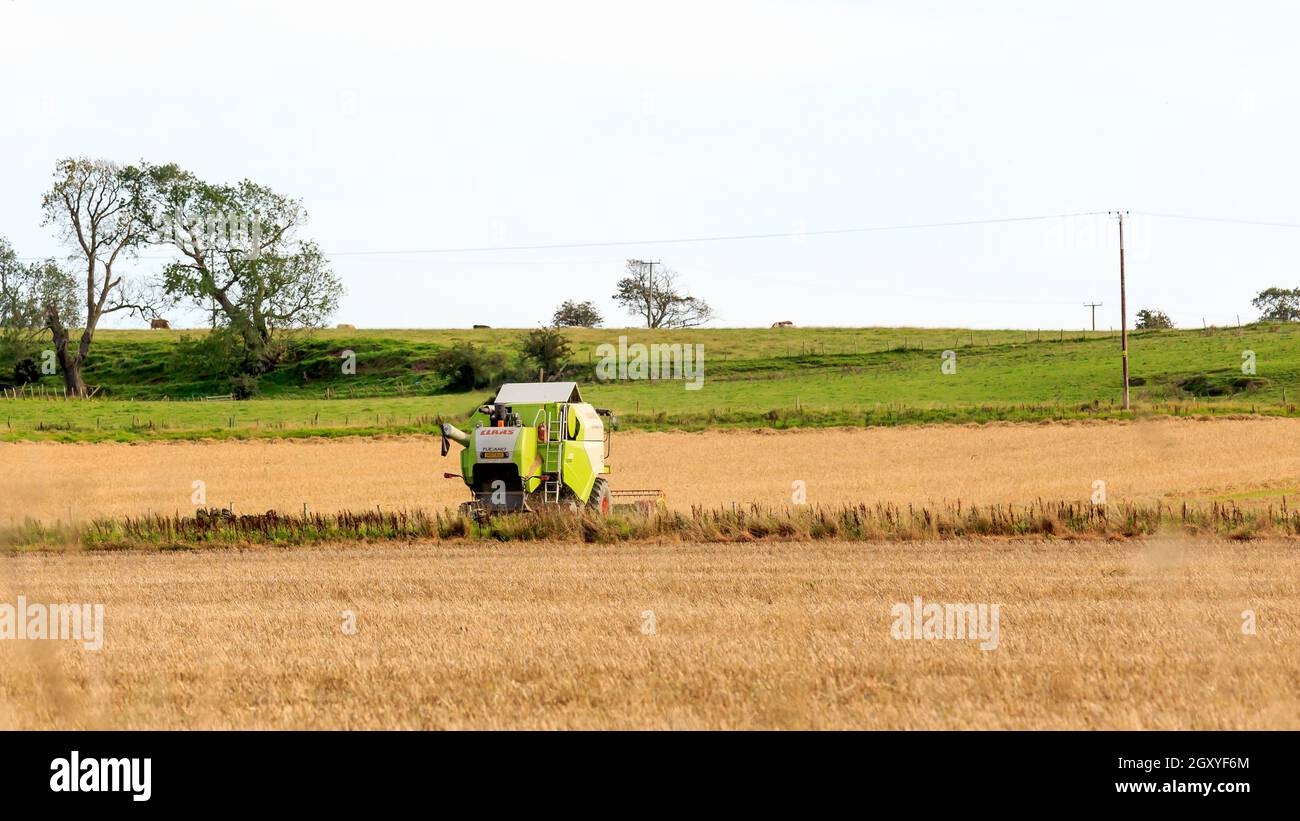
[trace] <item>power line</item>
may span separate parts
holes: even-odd
[[[432,255],[465,253],[549,250],[721,242],[825,236],[1014,223],[1105,215],[1105,211],[1093,211],[1031,216],[887,225],[849,228],[758,233],[659,239],[553,243],[508,246],[500,245],[433,248],[428,249],[329,251],[322,254],[327,257],[416,255]],[[142,256],[135,259],[172,259],[168,257]],[[39,260],[45,257],[21,257],[26,260]]]
[[[659,239],[553,243],[508,246],[500,245],[433,248],[427,249],[330,251],[322,253],[327,257],[417,255],[428,255],[536,250],[549,250],[721,242],[789,238],[796,238],[939,228],[1003,224],[1105,215],[1105,211],[1093,211],[1031,216],[888,225],[832,229],[723,235]],[[140,256],[135,259],[171,259],[172,257]],[[20,257],[25,260],[39,260],[47,257]]]
[[[1300,223],[1294,223],[1214,217],[1152,212],[1133,211],[1132,214],[1156,218],[1183,220],[1270,227],[1300,228]]]
[[[547,250],[582,248],[697,243],[807,237],[848,234],[1011,223],[1103,215],[1104,211],[1032,216],[890,225],[851,228],[723,235],[661,239],[560,243],[506,246],[483,246],[385,251],[352,251],[330,252],[327,256],[429,254],[468,253],[490,251]]]
[[[855,282],[842,286],[853,291],[917,300],[934,301],[961,304],[989,304],[1023,306],[1027,305],[1040,306],[1054,306],[1077,305],[1072,301],[1057,301],[979,298],[951,295],[933,292],[921,292],[901,290],[894,288],[864,286]],[[745,280],[781,285],[802,286],[807,285],[805,280],[745,272],[744,276]],[[704,268],[692,267],[691,272],[714,278],[721,278],[734,275],[730,273],[722,273]]]
[[[524,245],[500,245],[384,250],[345,250],[323,252],[328,257],[426,255],[550,250],[722,242],[826,236],[1016,223],[1107,215],[1106,211],[1092,211],[1030,216],[888,225],[831,229],[651,239],[528,244]],[[1300,223],[1254,220],[1153,212],[1134,211],[1130,214],[1156,218],[1268,227],[1300,228]],[[172,259],[171,256],[142,256],[135,259],[148,260]],[[37,262],[48,257],[23,256],[18,259]],[[549,264],[493,262],[483,264]]]

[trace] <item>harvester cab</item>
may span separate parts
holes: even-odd
[[[617,430],[617,420],[609,410],[598,409],[583,401],[576,382],[509,383],[502,386],[492,401],[480,406],[471,417],[467,432],[445,422],[442,426],[442,455],[448,454],[452,442],[462,446],[460,474],[445,474],[452,478],[463,478],[473,497],[461,507],[465,512],[476,514],[532,510],[545,506],[586,507],[608,516],[617,501],[649,509],[661,503],[661,491],[611,491],[608,480],[612,430]]]

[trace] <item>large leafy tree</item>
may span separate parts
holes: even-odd
[[[30,267],[21,261],[6,238],[0,237],[0,366],[11,367],[22,352],[34,329],[41,326],[41,314],[32,285]]]
[[[41,201],[45,224],[54,226],[62,242],[73,250],[74,263],[83,273],[77,276],[77,287],[84,295],[84,303],[71,309],[65,295],[66,275],[56,266],[46,266],[41,270],[49,278],[39,286],[45,325],[52,334],[56,356],[68,396],[83,397],[88,393],[82,375],[98,324],[105,315],[123,311],[146,316],[157,314],[149,288],[140,282],[131,283],[114,271],[115,264],[133,254],[144,242],[144,227],[133,206],[136,194],[131,177],[112,161],[84,158],[64,158],[55,165],[54,182]],[[78,327],[81,331],[73,346],[73,334]]]
[[[46,329],[46,306],[52,305],[60,316],[71,316],[78,310],[77,277],[62,269],[53,259],[29,264],[23,262],[6,239],[0,236],[0,367],[9,372],[37,352],[39,339]]]
[[[1261,312],[1261,321],[1291,322],[1300,320],[1300,288],[1292,289],[1270,287],[1260,292],[1252,301],[1252,305]]]
[[[135,212],[150,228],[151,241],[172,248],[179,256],[162,271],[162,287],[171,298],[213,312],[217,324],[237,338],[243,347],[245,371],[255,374],[270,370],[283,352],[276,335],[285,329],[321,326],[335,311],[344,289],[316,243],[297,236],[308,217],[300,202],[282,195],[265,186],[246,180],[233,184],[208,183],[174,164],[156,166],[143,163],[128,170],[139,191]]]
[[[0,381],[4,381],[8,371],[15,371],[20,362],[30,355],[34,349],[33,340],[36,330],[42,327],[40,307],[35,295],[31,278],[32,268],[20,260],[12,247],[5,238],[0,237],[0,370]]]
[[[704,324],[713,318],[713,311],[705,302],[682,291],[676,272],[664,267],[656,272],[653,265],[635,260],[628,260],[625,277],[619,280],[613,298],[630,314],[644,320],[647,328],[689,328]]]

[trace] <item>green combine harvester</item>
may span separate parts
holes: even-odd
[[[452,442],[461,445],[461,474],[445,473],[446,478],[462,478],[474,497],[460,507],[464,513],[476,516],[541,509],[546,506],[586,507],[607,516],[616,505],[649,510],[662,503],[663,494],[656,490],[610,490],[608,479],[612,432],[617,429],[617,418],[608,410],[595,408],[583,401],[576,382],[509,383],[502,386],[493,400],[479,407],[470,420],[471,429],[465,432],[448,423],[442,423],[442,455],[446,457]]]

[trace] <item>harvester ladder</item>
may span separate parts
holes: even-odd
[[[564,448],[564,437],[567,420],[567,407],[561,406],[555,415],[547,413],[545,425],[546,439],[543,449],[543,472],[547,475],[543,485],[543,502],[558,504],[563,484],[562,480]]]

